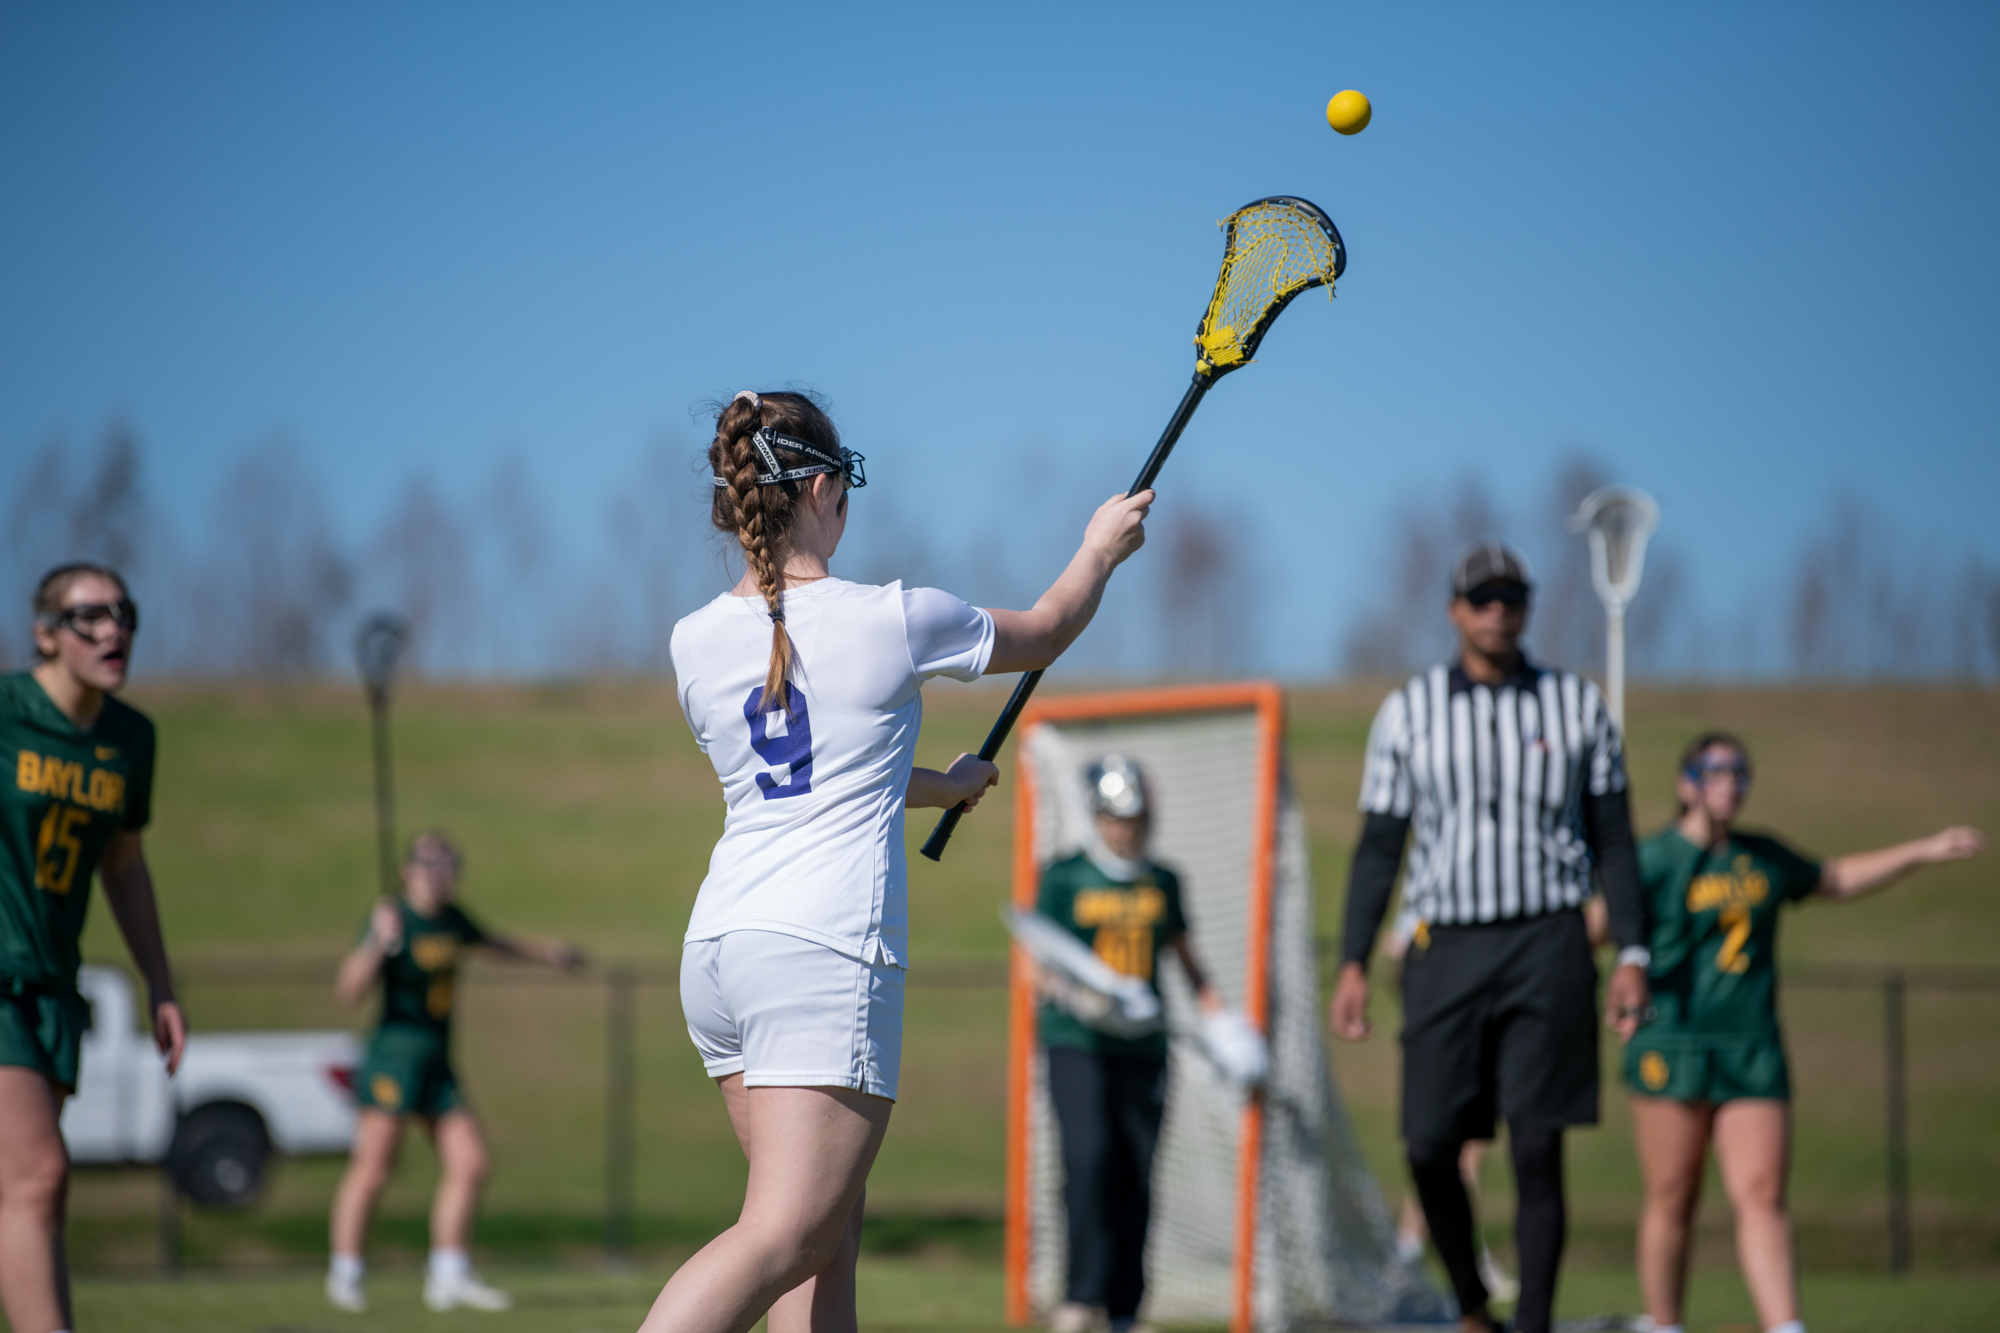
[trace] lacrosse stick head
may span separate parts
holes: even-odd
[[[1315,205],[1297,197],[1275,196],[1253,202],[1230,215],[1223,224],[1226,231],[1225,255],[1215,291],[1204,313],[1195,338],[1198,374],[1213,380],[1250,361],[1269,326],[1294,296],[1310,288],[1325,285],[1330,291],[1346,265],[1344,244],[1330,217]]]
[[[354,644],[357,666],[367,693],[372,700],[386,700],[393,682],[396,666],[409,635],[408,623],[400,616],[390,612],[379,611],[370,615],[357,630]]]
[[[1586,533],[1590,546],[1593,583],[1599,597],[1609,610],[1622,610],[1635,596],[1641,580],[1646,543],[1659,524],[1658,504],[1646,492],[1630,486],[1607,485],[1586,496],[1568,523],[1572,531]]]

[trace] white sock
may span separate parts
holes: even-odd
[[[331,1255],[329,1272],[331,1276],[342,1281],[357,1282],[362,1279],[365,1269],[364,1262],[360,1255],[346,1254],[336,1252]]]
[[[428,1271],[431,1278],[441,1281],[454,1281],[464,1278],[470,1271],[469,1256],[465,1250],[452,1248],[434,1248],[429,1252]]]
[[[1765,1333],[1807,1333],[1803,1321],[1795,1319],[1773,1327]]]

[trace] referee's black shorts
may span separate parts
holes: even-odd
[[[1402,1131],[1407,1141],[1436,1143],[1492,1138],[1497,1115],[1518,1130],[1545,1130],[1596,1123],[1599,1116],[1599,1050],[1596,970],[1581,911],[1568,910],[1485,925],[1430,927],[1426,946],[1413,941],[1404,959],[1402,982],[1404,996]]]

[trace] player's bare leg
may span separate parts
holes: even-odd
[[[1787,1209],[1786,1186],[1789,1170],[1789,1105],[1781,1100],[1745,1099],[1727,1102],[1716,1110],[1713,1131],[1721,1177],[1734,1211],[1737,1253],[1743,1277],[1764,1328],[1771,1328],[1799,1318],[1792,1229]]]
[[[438,1118],[432,1130],[442,1172],[430,1215],[430,1236],[433,1249],[468,1250],[473,1219],[490,1169],[490,1158],[477,1120],[469,1111],[454,1110]]]
[[[360,1256],[376,1202],[393,1174],[401,1136],[401,1118],[373,1108],[363,1108],[358,1112],[354,1142],[350,1158],[335,1195],[331,1221],[331,1246],[333,1253]]]
[[[63,1244],[68,1160],[59,1127],[61,1099],[44,1074],[22,1066],[0,1066],[0,1301],[10,1326],[21,1333],[46,1333],[71,1327],[67,1268]]]
[[[1656,1326],[1669,1327],[1681,1324],[1689,1260],[1691,1226],[1699,1198],[1714,1111],[1708,1103],[1635,1096],[1631,1101],[1636,1146],[1646,1191],[1637,1233],[1637,1266],[1642,1296],[1648,1315]]]
[[[681,1267],[663,1289],[642,1326],[642,1333],[745,1333],[785,1295],[839,1261],[847,1265],[845,1310],[833,1309],[834,1299],[815,1299],[807,1303],[812,1333],[844,1333],[855,1328],[851,1270],[859,1234],[852,1235],[867,1177],[884,1136],[894,1103],[846,1088],[743,1087],[740,1073],[718,1080],[751,1168],[740,1220]]]
[[[854,1205],[836,1255],[816,1274],[774,1302],[768,1314],[769,1333],[849,1333],[857,1329],[856,1270],[861,1243],[866,1191]]]

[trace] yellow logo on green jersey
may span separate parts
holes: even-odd
[[[1149,881],[1127,889],[1095,888],[1078,891],[1072,913],[1078,926],[1096,928],[1092,949],[1120,974],[1149,980],[1153,971],[1154,926],[1165,917],[1167,902],[1164,892]]]
[[[1760,905],[1768,899],[1770,890],[1769,879],[1748,854],[1735,857],[1730,873],[1706,874],[1696,877],[1690,885],[1687,900],[1687,911],[1698,912],[1729,908],[1741,909]]]
[[[44,756],[25,749],[19,752],[17,767],[17,789],[68,801],[98,811],[117,812],[124,808],[126,779],[123,775],[107,769],[95,768],[86,772],[83,764],[53,756]]]

